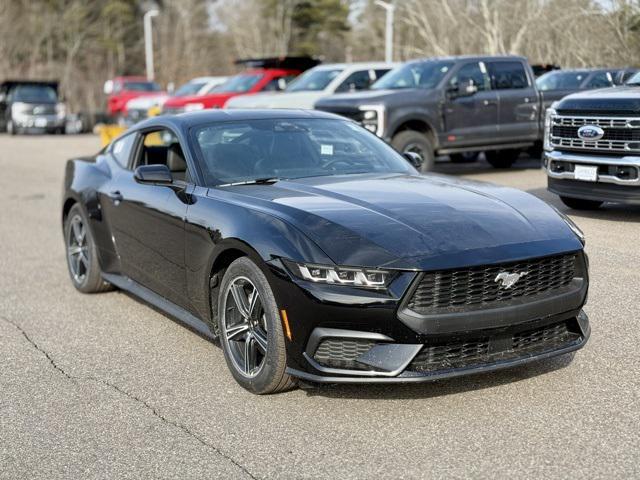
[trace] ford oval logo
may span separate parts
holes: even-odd
[[[593,141],[601,139],[604,135],[604,130],[598,126],[590,125],[584,125],[577,130],[578,137],[585,140],[589,140]]]

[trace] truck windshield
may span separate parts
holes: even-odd
[[[333,79],[337,77],[343,70],[341,69],[321,69],[319,70],[312,70],[307,72],[291,83],[286,89],[287,92],[304,91],[321,91],[325,89]]]
[[[556,71],[554,72],[550,72],[543,75],[536,79],[536,86],[538,90],[543,91],[566,89],[579,89],[582,83],[588,74],[587,72],[568,72]]]
[[[57,94],[55,89],[46,85],[18,85],[13,89],[12,96],[13,100],[20,102],[35,103],[53,103],[57,102]]]
[[[421,88],[428,89],[435,88],[451,68],[454,63],[450,61],[429,61],[425,62],[408,64],[391,71],[371,86],[371,89],[379,90],[386,89],[398,89]]]
[[[241,74],[233,77],[224,84],[218,89],[215,91],[222,92],[246,92],[250,90],[263,76],[262,74]]]
[[[335,119],[272,118],[207,124],[195,129],[195,137],[207,186],[225,185],[237,183],[267,183],[280,179],[292,179],[306,177],[378,173],[416,174],[415,169],[398,153],[383,141],[351,121]]]

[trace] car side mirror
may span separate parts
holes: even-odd
[[[171,172],[167,166],[167,165],[158,164],[156,165],[142,165],[136,168],[134,172],[134,178],[138,183],[147,184],[162,184],[167,185],[173,183],[173,178]]]
[[[114,85],[113,80],[107,80],[104,84],[103,90],[105,95],[109,95],[113,92],[114,88]]]
[[[287,82],[285,78],[279,78],[277,84],[278,86],[278,90],[281,91],[285,90],[287,86]]]
[[[478,87],[475,84],[472,79],[468,79],[462,81],[458,83],[458,87],[456,91],[456,96],[461,97],[466,97],[474,95],[478,91]]]
[[[418,169],[421,167],[423,161],[421,156],[418,154],[414,152],[404,152],[403,155],[408,162],[413,166]]]

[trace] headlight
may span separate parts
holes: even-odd
[[[584,247],[586,243],[586,239],[584,234],[581,229],[577,226],[573,220],[565,214],[559,211],[558,209],[551,205],[551,206],[565,222],[568,226],[578,238]]]
[[[550,142],[552,123],[553,118],[557,113],[554,107],[556,102],[553,103],[545,112],[544,130],[543,139],[543,146],[544,150],[549,151],[553,149]]]
[[[59,103],[57,104],[56,105],[56,113],[58,118],[60,119],[64,119],[66,116],[66,105],[63,103]]]
[[[382,288],[386,287],[393,276],[392,272],[386,270],[348,267],[298,263],[289,261],[284,262],[294,276],[309,281],[319,283],[341,285],[345,285],[368,288]]]
[[[21,102],[16,102],[11,105],[11,110],[13,114],[19,114],[17,115],[28,113],[31,109],[32,108],[30,104],[25,103]]]
[[[384,105],[363,105],[358,108],[363,113],[361,123],[363,127],[380,137],[383,137],[384,133],[385,109]]]
[[[205,108],[204,104],[200,103],[192,103],[190,104],[186,104],[184,108],[184,112],[189,112],[202,110]]]

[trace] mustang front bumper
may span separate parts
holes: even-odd
[[[423,297],[418,287],[430,281],[426,274],[415,272],[399,272],[386,290],[368,290],[336,285],[319,284],[292,278],[278,262],[271,263],[272,283],[279,308],[286,311],[285,330],[291,334],[287,340],[288,374],[314,382],[341,383],[368,382],[411,382],[432,380],[504,368],[577,350],[585,344],[590,334],[589,321],[582,308],[586,300],[588,285],[587,258],[579,251],[562,255],[527,261],[530,283],[524,282],[521,288],[534,287],[538,279],[559,281],[572,258],[574,269],[565,282],[532,297],[518,296],[502,301],[445,308],[441,315],[417,314],[407,302],[416,295]],[[469,274],[462,272],[459,280],[486,277],[492,285],[496,267],[490,267],[486,275],[475,270]],[[487,290],[473,288],[474,293]],[[509,292],[500,293],[505,299]]]

